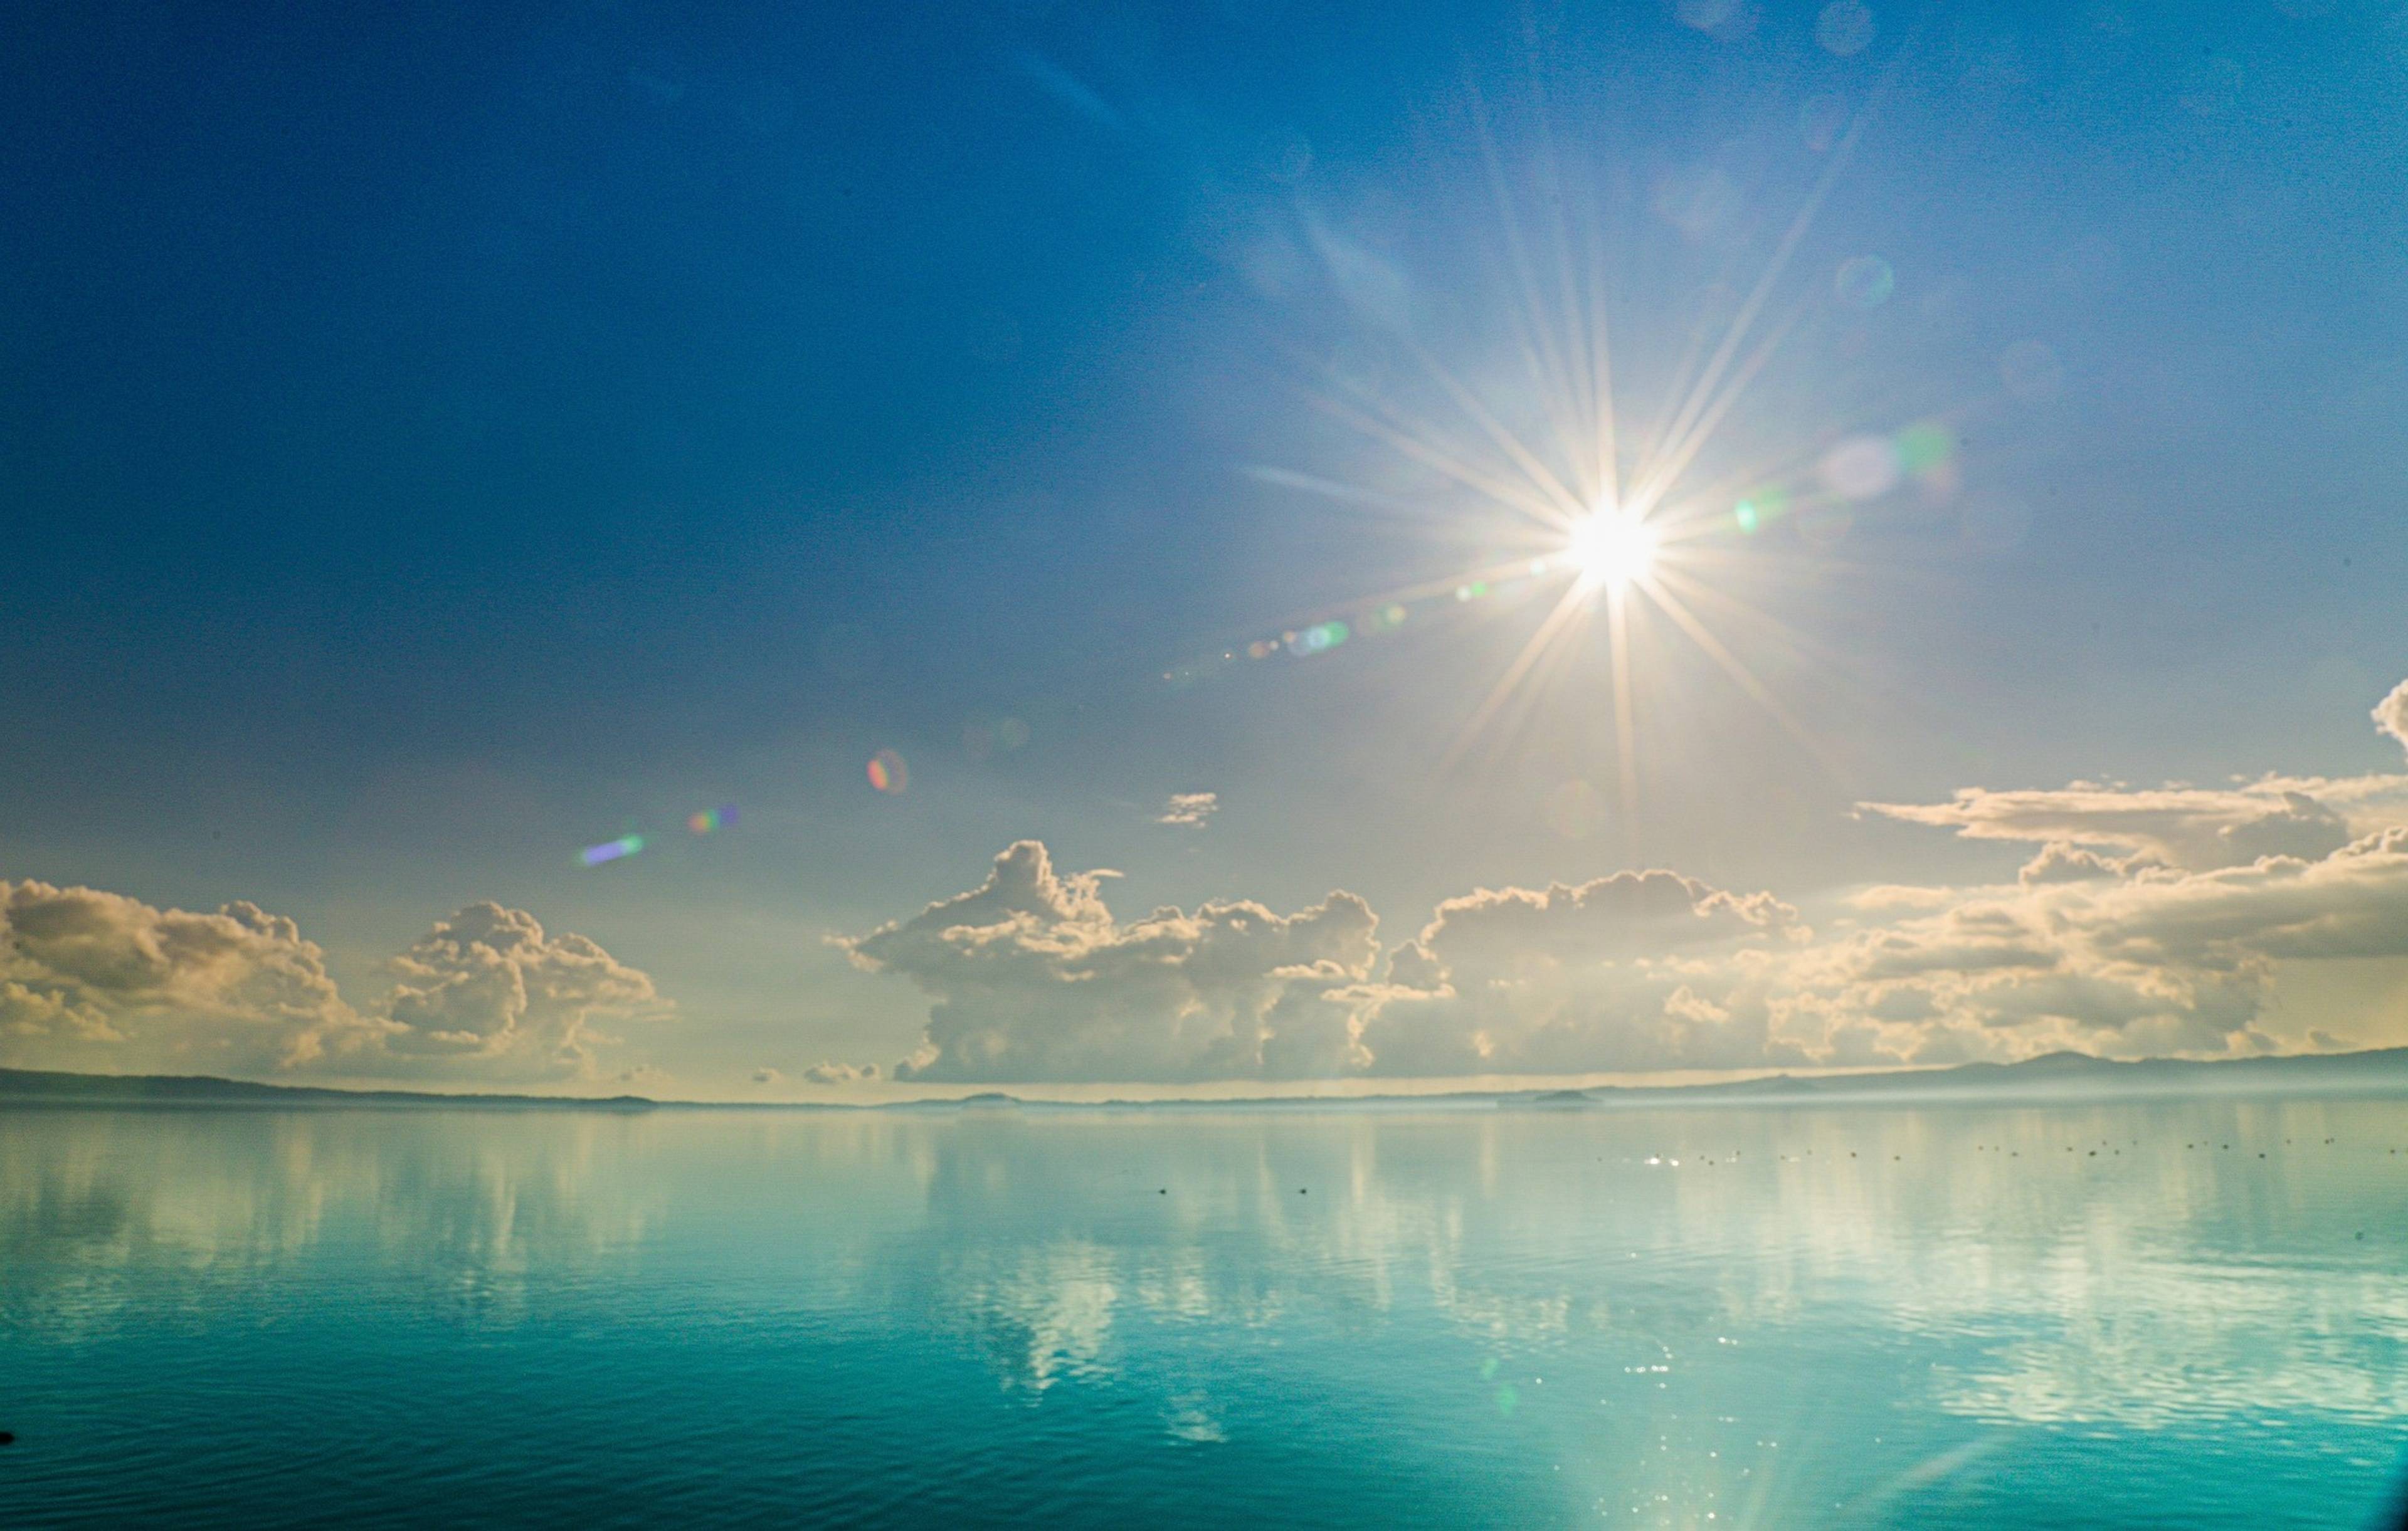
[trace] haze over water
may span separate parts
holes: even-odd
[[[2408,1111],[2398,1102],[2291,1100],[2023,1109],[1555,1111],[1482,1107],[841,1113],[15,1110],[0,1115],[0,1424],[20,1438],[0,1461],[0,1517],[16,1526],[134,1517],[185,1525],[408,1522],[975,1524],[1041,1516],[1068,1524],[2360,1525],[2390,1494],[2408,1403]]]

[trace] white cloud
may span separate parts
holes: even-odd
[[[1156,822],[1166,825],[1192,827],[1202,827],[1218,809],[1217,794],[1211,791],[1172,794]]]
[[[210,914],[153,907],[118,894],[32,882],[0,883],[0,1058],[15,1065],[123,1072],[181,1071],[255,1075],[296,1070],[351,1076],[527,1080],[577,1077],[593,1072],[595,1019],[662,1011],[650,980],[580,936],[548,937],[532,916],[490,904],[471,905],[441,923],[394,963],[396,983],[380,1004],[365,1013],[345,1001],[326,971],[322,949],[300,936],[294,923],[239,901]]]
[[[1621,873],[1576,885],[1484,890],[1442,902],[1420,932],[1380,957],[1372,910],[1348,893],[1288,917],[1242,901],[1118,922],[1100,897],[1101,873],[1057,875],[1039,843],[1013,845],[980,887],[845,945],[863,967],[907,976],[935,1000],[921,1051],[895,1077],[1002,1081],[1204,1080],[1358,1074],[1432,1076],[2013,1059],[2068,1047],[2118,1056],[2254,1052],[2281,1047],[2267,1019],[2286,967],[2332,960],[2408,962],[2408,778],[2267,778],[2225,789],[2093,784],[2036,791],[1964,790],[1944,805],[1866,805],[1885,817],[2042,848],[2011,885],[1866,888],[1848,901],[1849,916],[1820,937],[1774,894],[1720,890],[1665,869]]]
[[[2018,882],[2028,887],[2118,878],[2128,869],[2128,862],[2103,856],[2063,841],[2052,841],[2018,872]]]
[[[1209,903],[1190,913],[1169,907],[1123,924],[1100,897],[1101,872],[1058,874],[1040,843],[1022,840],[1001,853],[980,888],[932,905],[916,917],[840,943],[862,967],[908,978],[935,999],[921,1052],[895,1069],[895,1078],[948,1080],[1186,1080],[1335,1073],[1355,1062],[1349,1011],[1335,996],[1366,980],[1377,952],[1375,917],[1360,898],[1343,893],[1286,917],[1252,902]]]
[[[1099,874],[1057,874],[1042,844],[1025,840],[1001,853],[982,885],[844,946],[865,968],[907,976],[935,999],[921,1052],[896,1068],[896,1078],[954,1080],[1177,1080],[1643,1066],[1757,1061],[1766,1054],[1764,1007],[1698,987],[1713,962],[1666,963],[1661,952],[1778,949],[1802,935],[1793,909],[1766,894],[1735,895],[1667,872],[1630,873],[1541,891],[1487,890],[1443,904],[1419,936],[1392,953],[1384,980],[1373,980],[1377,920],[1361,898],[1342,892],[1284,917],[1253,902],[1208,903],[1191,913],[1168,908],[1123,923],[1102,901]]]
[[[643,1015],[659,1008],[650,977],[617,961],[592,940],[571,934],[549,936],[531,914],[483,903],[466,907],[429,932],[393,963],[397,979],[385,1009],[391,1023],[380,1032],[383,1072],[468,1072],[481,1077],[572,1078],[593,1073],[595,1048],[615,1039],[595,1030],[595,1021]]]
[[[2097,883],[2063,883],[2028,888],[1970,890],[1955,908],[1864,931],[1801,954],[1784,976],[1782,1000],[1788,1033],[1816,1053],[1844,1054],[1849,1062],[1931,1062],[2024,1056],[2066,1048],[2116,1054],[2172,1052],[2214,1053],[2247,1045],[2262,994],[2262,974],[2237,967],[2140,962],[2117,952],[2113,922],[2097,913]]]
[[[1738,895],[1664,870],[1620,873],[1575,886],[1482,891],[1441,903],[1431,922],[1390,961],[1388,991],[1369,995],[1361,1031],[1370,1071],[1386,1074],[1552,1073],[1809,1061],[1801,1052],[1773,1044],[1758,989],[1767,953],[1809,936],[1792,909],[1765,894]]]
[[[139,1058],[140,1066],[253,1072],[313,1063],[332,1046],[357,1045],[372,1028],[343,1003],[324,967],[322,949],[301,938],[294,923],[238,901],[209,914],[154,908],[117,894],[28,881],[0,884],[0,1055],[14,1063],[73,1068]]]
[[[2277,856],[2195,874],[2157,868],[2128,880],[2038,880],[2013,889],[1966,890],[1952,907],[1861,932],[1800,956],[1790,978],[1794,1006],[1832,1030],[1869,1025],[1882,1031],[1885,1056],[1919,1057],[1934,1047],[1966,1056],[2015,1056],[2061,1045],[2114,1053],[2258,1052],[2272,1044],[2258,1026],[2284,964],[2333,960],[2408,958],[2408,828],[2393,828],[2315,860]],[[1909,1017],[1913,1027],[1885,1025]]]
[[[1958,789],[1950,803],[1934,805],[1862,804],[1861,808],[1904,822],[1953,829],[1969,838],[2113,848],[2129,856],[2194,871],[2243,864],[2267,854],[2320,858],[2352,839],[2351,823],[2332,807],[2286,782],[2265,781],[2231,789],[2164,788],[2137,790],[2085,782],[2055,790],[1994,791],[1982,788]]]
[[[1288,914],[1240,899],[1120,918],[1102,896],[1111,871],[1060,872],[1036,840],[1008,847],[980,886],[839,945],[861,968],[909,980],[932,1002],[918,1049],[890,1070],[830,1061],[803,1071],[805,1081],[1159,1082],[1378,1075],[1541,1074],[2013,1058],[2069,1047],[2113,1055],[2243,1052],[2334,1042],[2280,1009],[2286,976],[2408,972],[2408,777],[2266,777],[2222,789],[2085,784],[2049,790],[1965,789],[1942,805],[1866,804],[1883,817],[2040,849],[2011,883],[1866,887],[1842,899],[1819,935],[1774,894],[1724,890],[1660,867],[1536,889],[1483,889],[1440,902],[1415,935],[1383,951],[1369,904],[1344,891]],[[650,978],[580,936],[548,933],[532,915],[488,903],[460,909],[393,961],[391,990],[365,1007],[348,1002],[293,922],[238,901],[209,914],[157,908],[106,891],[0,880],[0,1062],[21,1066],[508,1081],[603,1078],[616,1026],[668,1014]],[[2406,684],[2374,713],[2395,737],[2408,725]],[[2379,1037],[2408,1016],[2351,1013],[2347,1030]],[[1202,823],[1211,795],[1174,797]],[[2390,978],[2353,992],[2408,994]]]
[[[2148,961],[2225,966],[2251,957],[2313,959],[2408,956],[2408,825],[2370,837],[2318,861],[2270,856],[2255,864],[2192,877],[2150,879],[2100,893],[2090,907],[2100,938],[2119,953]]]
[[[2149,866],[2128,877],[2073,855],[2042,859],[2059,870],[2004,886],[1936,889],[1859,904],[1875,917],[1818,937],[1770,894],[1738,894],[1657,869],[1541,890],[1490,889],[1450,901],[1374,975],[1376,920],[1362,900],[1342,893],[1291,917],[1250,904],[1211,904],[1121,923],[1101,902],[1094,877],[1058,877],[1034,841],[1012,847],[982,887],[848,945],[865,967],[906,975],[935,999],[922,1050],[896,1078],[1003,1082],[1573,1073],[2005,1060],[2069,1048],[2118,1056],[2262,1052],[2276,1045],[2259,1025],[2281,964],[2341,958],[2408,958],[2408,827],[2358,841],[2316,861],[2279,856],[2199,873]]]
[[[1442,902],[1414,943],[1446,967],[1475,967],[1489,973],[1534,961],[1578,961],[1656,952],[1667,947],[1795,931],[1797,911],[1767,894],[1734,895],[1668,870],[1620,872],[1575,886],[1557,883],[1545,890],[1485,890]]]
[[[2374,708],[2372,715],[2379,729],[2408,749],[2408,680],[2404,680]]]
[[[804,1069],[803,1077],[808,1082],[823,1085],[848,1085],[873,1081],[882,1077],[882,1068],[875,1063],[858,1066],[834,1061],[826,1061]]]

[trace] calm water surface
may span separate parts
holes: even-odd
[[[1192,1524],[2346,1526],[2369,1524],[2389,1495],[2408,1434],[2408,1105],[2300,1101],[2036,1109],[1560,1112],[1495,1109],[796,1114],[14,1110],[0,1113],[0,1524],[31,1526],[146,1519],[181,1525],[774,1523]]]

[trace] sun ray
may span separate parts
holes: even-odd
[[[1822,172],[1776,246],[1753,289],[1733,317],[1724,337],[1657,443],[1659,448],[1682,438],[1715,387],[1808,232],[1848,161],[1870,116],[1874,98],[1869,98],[1830,154]]]
[[[1664,455],[1634,487],[1631,503],[1642,508],[1653,506],[1684,472],[1696,455],[1784,340],[1792,333],[1810,309],[1810,305],[1802,302],[1745,359],[1727,387],[1699,416],[1683,438],[1670,447]]]
[[[1609,324],[1604,293],[1605,255],[1600,244],[1599,222],[1592,220],[1588,226],[1592,244],[1587,279],[1588,295],[1587,310],[1592,406],[1590,415],[1595,426],[1594,455],[1599,501],[1606,506],[1621,505],[1616,428],[1609,344]]]
[[[1295,490],[1350,504],[1369,506],[1404,515],[1420,515],[1425,508],[1398,496],[1359,485],[1268,465],[1247,465],[1238,471],[1259,481]]]
[[[1587,645],[1580,640],[1599,613],[1593,600],[1581,617],[1537,658],[1498,712],[1493,734],[1492,755],[1508,756],[1542,711],[1562,694],[1560,688],[1580,666]]]
[[[1454,764],[1496,719],[1496,715],[1516,693],[1523,680],[1566,634],[1585,622],[1590,604],[1576,585],[1568,587],[1487,694],[1442,760],[1442,767]]]
[[[1509,508],[1518,510],[1542,524],[1555,524],[1561,515],[1557,508],[1511,482],[1489,476],[1407,432],[1325,394],[1308,393],[1315,404],[1405,455]]]
[[[1586,508],[1583,501],[1561,482],[1473,393],[1425,348],[1409,340],[1407,344],[1444,392],[1543,493],[1552,495],[1565,518],[1577,517]]]
[[[1836,781],[1844,778],[1836,757],[1787,707],[1659,580],[1646,589],[1649,598],[1704,651],[1752,698],[1766,709]]]
[[[1626,848],[1637,821],[1640,796],[1628,615],[1629,598],[1627,593],[1608,591],[1609,629],[1620,801]]]
[[[1553,326],[1547,322],[1536,272],[1514,209],[1511,191],[1490,131],[1483,102],[1476,93],[1471,96],[1474,123],[1498,214],[1498,223],[1521,296],[1522,309],[1513,313],[1515,335],[1538,392],[1541,407],[1547,412],[1560,444],[1570,441],[1577,432],[1570,366],[1557,351]],[[1589,496],[1574,494],[1574,503],[1584,503]]]

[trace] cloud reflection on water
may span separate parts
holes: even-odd
[[[2301,1101],[2047,1111],[1705,1113],[1563,1116],[1508,1112],[934,1122],[926,1221],[868,1261],[883,1276],[910,1271],[933,1309],[953,1312],[1009,1380],[1041,1390],[1060,1375],[1109,1376],[1122,1349],[1181,1324],[1259,1330],[1290,1323],[1369,1330],[1433,1315],[1465,1339],[1527,1355],[1588,1352],[1711,1366],[1713,1348],[1780,1341],[1782,1330],[1839,1330],[1870,1345],[1932,1348],[1930,1404],[1984,1420],[2028,1423],[2110,1422],[2138,1427],[2307,1411],[2380,1422],[2408,1414],[2408,1386],[2382,1358],[2408,1343],[2408,1295],[2394,1282],[2400,1232],[2386,1213],[2404,1172],[2385,1138],[2405,1135],[2396,1107]]]
[[[0,1112],[0,1245],[13,1253],[0,1267],[0,1318],[70,1341],[125,1319],[208,1324],[222,1307],[274,1288],[304,1297],[361,1262],[409,1277],[412,1289],[461,1318],[505,1324],[523,1316],[530,1288],[637,1245],[666,1203],[666,1187],[626,1175],[628,1121],[597,1115],[424,1112],[93,1111],[36,1109]]]
[[[2098,1424],[2140,1429],[2305,1416],[2382,1424],[2408,1415],[2408,1311],[2400,1206],[2408,1123],[2395,1103],[2301,1101],[2029,1109],[1554,1112],[1480,1109],[681,1115],[22,1111],[0,1114],[0,1315],[20,1334],[73,1344],[136,1322],[194,1325],[375,1274],[381,1296],[437,1323],[509,1329],[617,1284],[676,1291],[696,1322],[909,1329],[959,1344],[1033,1407],[1067,1384],[1147,1390],[1173,1438],[1209,1444],[1243,1432],[1247,1378],[1313,1376],[1335,1395],[1383,1386],[1373,1363],[1344,1371],[1349,1351],[1419,1368],[1424,1385],[1486,1389],[1471,1369],[1486,1356],[1517,1386],[1516,1420],[1579,1436],[1572,1403],[1631,1424],[1668,1412],[1779,1425],[1767,1391],[1808,1367],[1859,1407],[1932,1408],[1983,1425]]]

